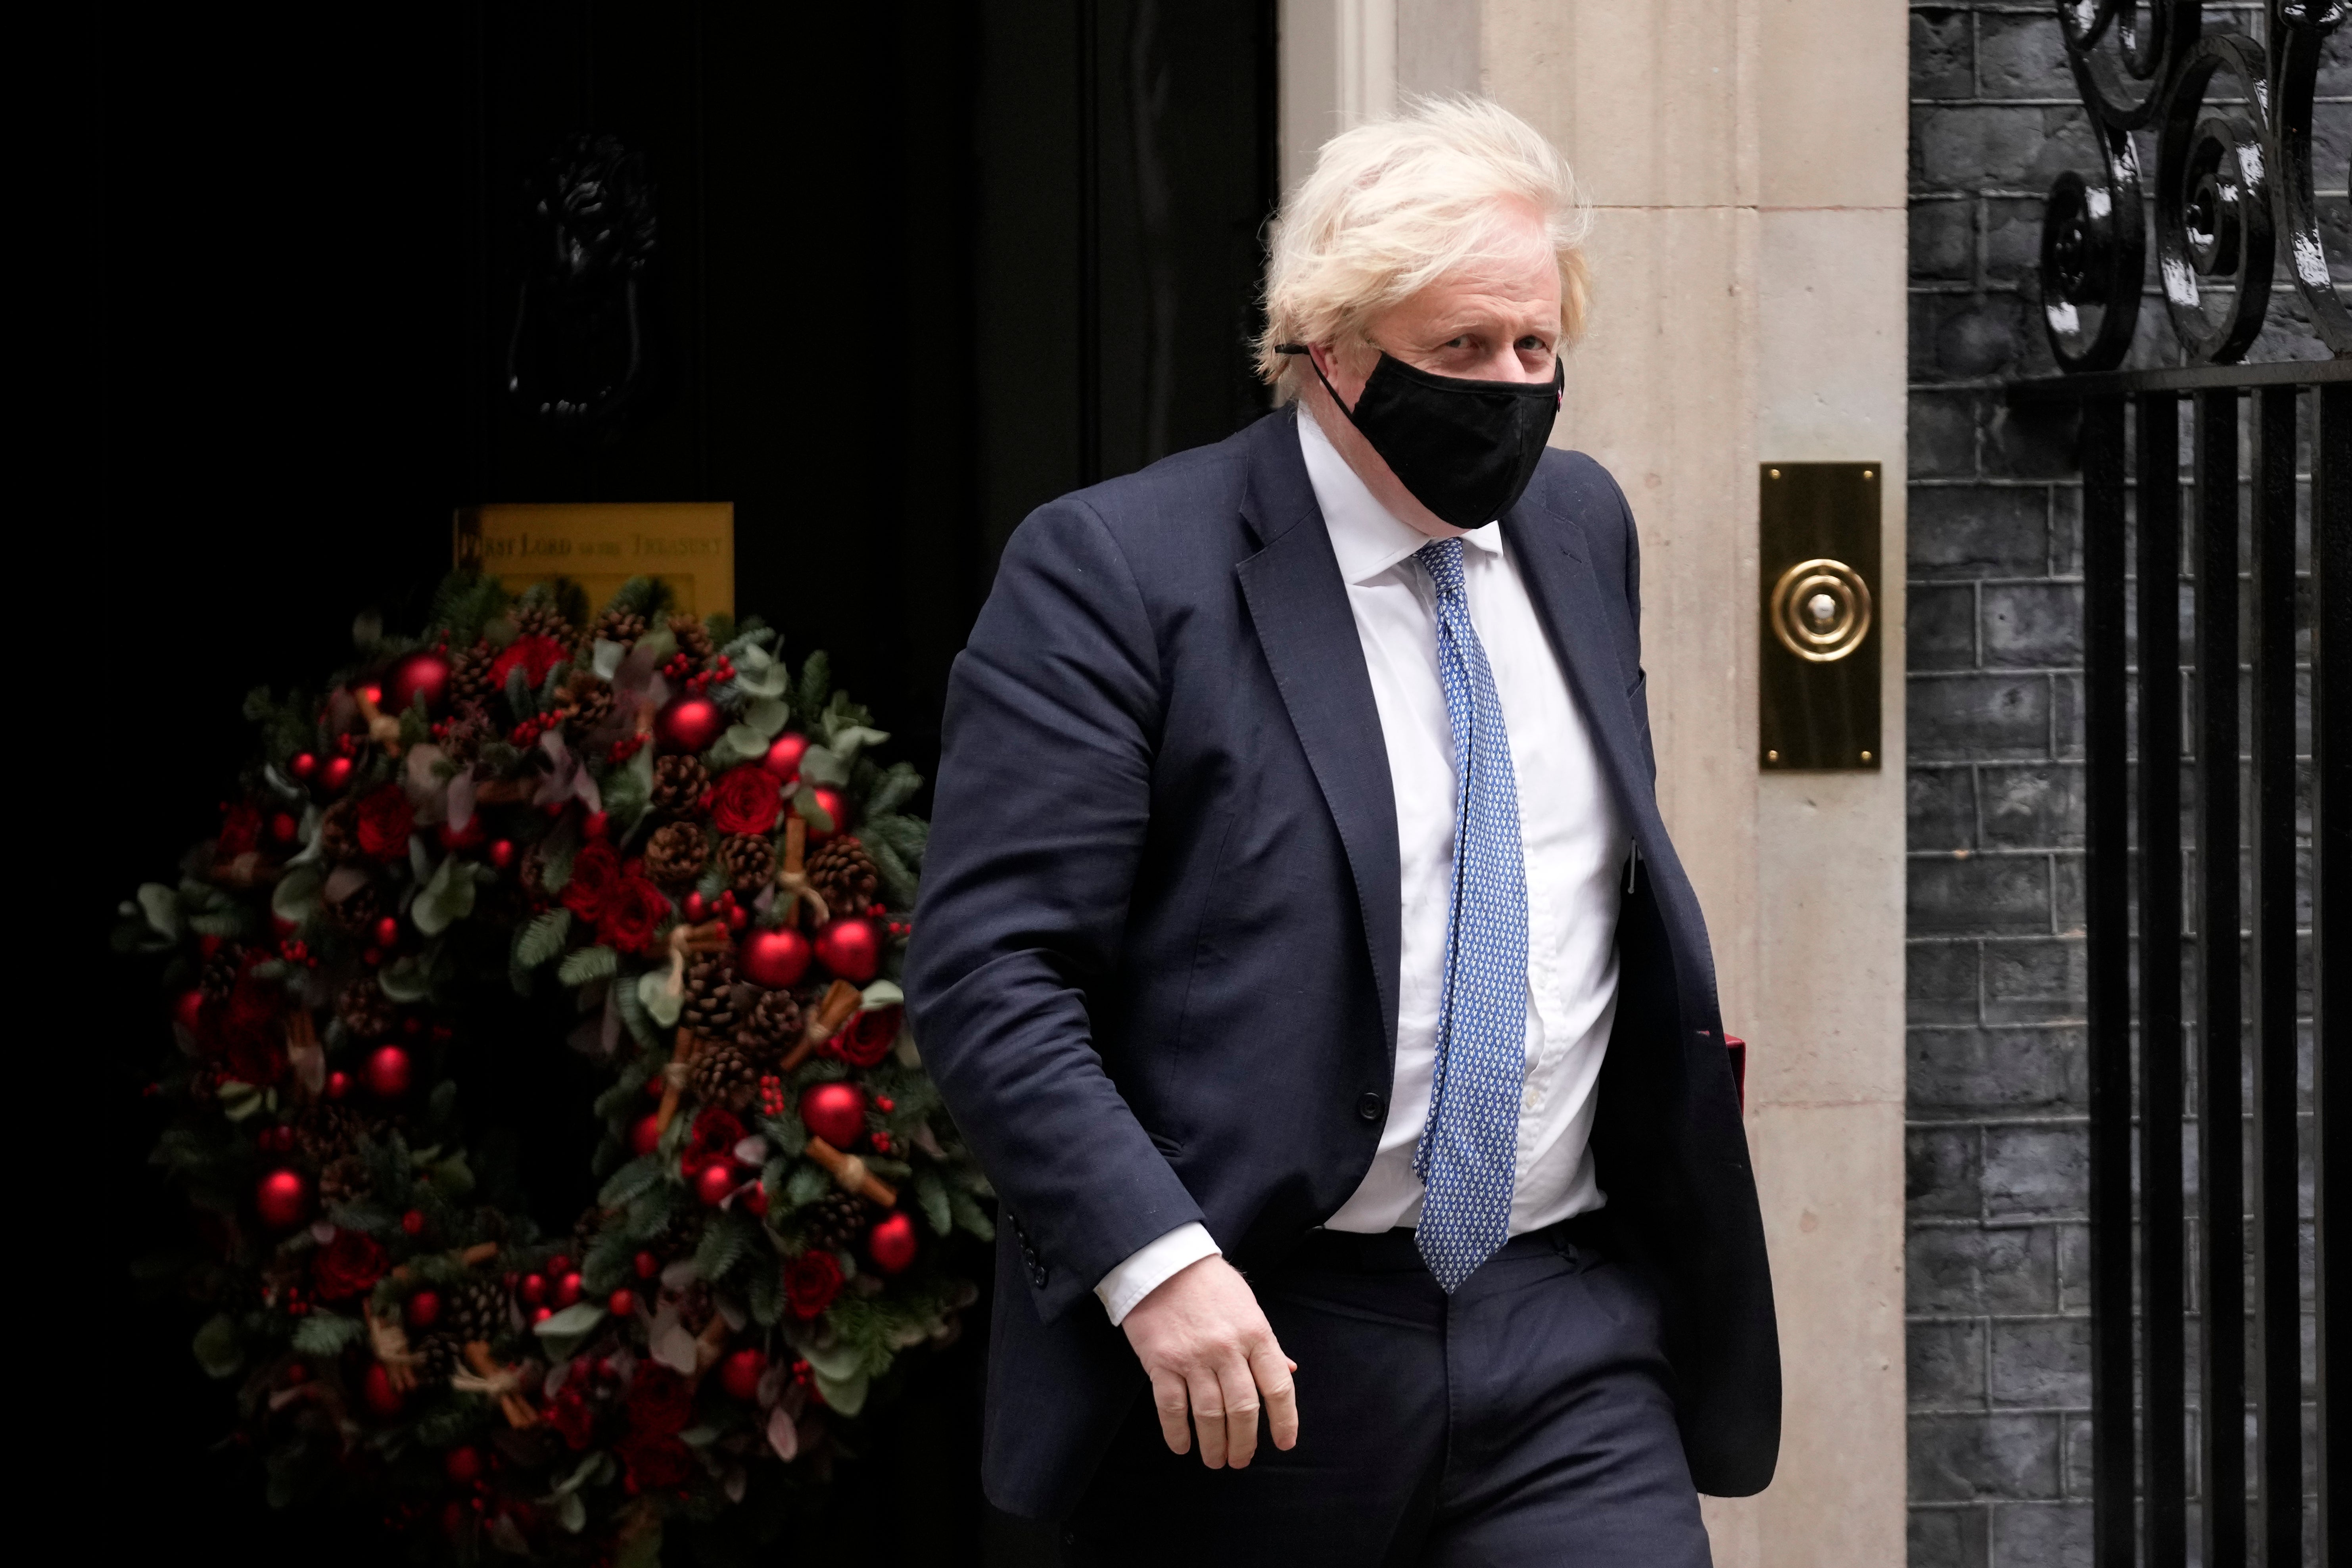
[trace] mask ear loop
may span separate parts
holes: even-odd
[[[1308,357],[1309,364],[1335,405],[1352,426],[1358,426],[1352,412],[1342,401],[1315,359],[1308,345],[1292,342],[1275,345],[1275,352],[1279,354]]]

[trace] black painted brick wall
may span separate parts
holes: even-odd
[[[1908,1353],[1912,1568],[2041,1568],[2089,1563],[2088,1341],[2082,853],[2080,490],[2070,421],[2009,410],[2001,392],[2008,380],[2053,372],[2033,286],[2043,195],[2061,170],[2091,174],[2098,164],[2064,60],[2053,5],[1979,4],[1911,7],[1908,802]],[[2276,302],[2251,359],[2317,356],[2291,296]],[[2151,298],[2132,363],[2177,363]],[[2323,108],[2321,171],[2343,170],[2347,112]],[[2208,5],[2208,24],[2261,35],[2259,6]],[[2323,106],[2352,90],[2340,33],[2321,87]]]

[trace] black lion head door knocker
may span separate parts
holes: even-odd
[[[622,418],[644,387],[647,354],[642,301],[646,269],[656,241],[653,194],[643,157],[610,135],[572,137],[530,186],[523,271],[506,361],[506,390],[520,408],[542,421],[572,427],[609,426]]]

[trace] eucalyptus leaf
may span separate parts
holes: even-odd
[[[397,1003],[415,1003],[425,999],[430,990],[429,974],[420,954],[406,954],[378,970],[378,983],[387,997]]]
[[[271,905],[273,915],[299,925],[320,908],[323,879],[321,872],[315,865],[293,868],[284,875],[272,891]]]
[[[896,983],[886,979],[874,981],[865,987],[861,994],[861,1012],[870,1012],[891,1006],[903,1005],[906,1000],[903,989]]]
[[[183,917],[178,894],[174,889],[161,883],[149,882],[141,885],[137,891],[137,900],[150,927],[166,940],[177,942],[184,929]]]
[[[574,1337],[585,1334],[596,1327],[607,1314],[604,1307],[591,1301],[582,1300],[555,1313],[534,1325],[533,1332],[544,1338]]]
[[[839,787],[847,784],[850,775],[849,762],[829,746],[814,742],[803,752],[799,770],[800,777],[806,784]]]
[[[627,651],[624,644],[600,637],[593,645],[592,668],[598,678],[609,683],[613,679]]]
[[[587,1511],[584,1502],[575,1490],[563,1492],[555,1506],[555,1519],[560,1527],[569,1533],[577,1534],[583,1531],[587,1521]]]
[[[786,703],[772,696],[757,696],[747,707],[743,715],[743,724],[771,741],[782,731],[789,720],[791,710]]]
[[[193,1341],[194,1353],[200,1366],[207,1375],[215,1379],[225,1379],[234,1375],[243,1363],[243,1352],[236,1323],[226,1313],[216,1313],[201,1326]]]
[[[667,970],[655,969],[647,972],[639,977],[635,989],[637,999],[646,1013],[664,1029],[674,1027],[682,1010],[683,994],[671,992],[668,987]]]
[[[835,1379],[821,1372],[815,1373],[814,1380],[817,1390],[827,1405],[845,1418],[853,1418],[861,1412],[869,1392],[869,1377],[861,1370],[846,1377]]]

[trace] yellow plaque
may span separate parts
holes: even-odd
[[[454,522],[455,562],[494,576],[512,591],[559,575],[580,584],[593,606],[601,607],[630,577],[646,574],[669,585],[678,612],[698,615],[734,613],[734,531],[732,503],[505,503],[458,509]]]

